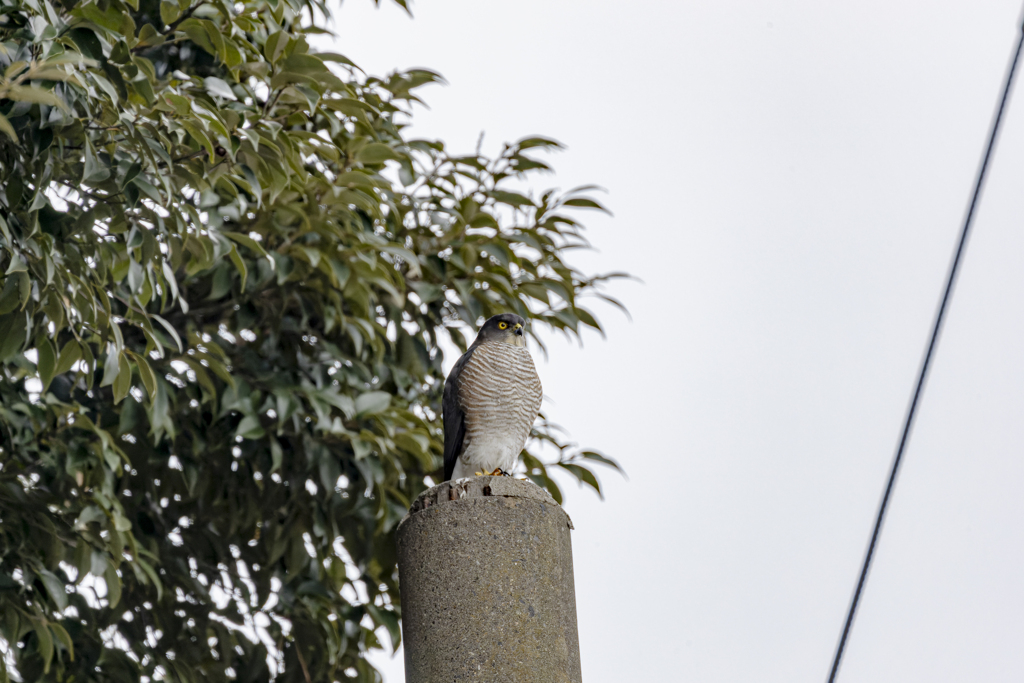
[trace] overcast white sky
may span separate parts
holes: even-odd
[[[860,563],[982,148],[1021,10],[1017,0],[808,2],[783,1],[418,0],[411,19],[389,4],[377,11],[369,0],[348,0],[339,15],[337,48],[371,73],[423,66],[442,72],[451,85],[424,90],[431,109],[417,112],[415,132],[469,152],[484,129],[488,149],[530,133],[554,136],[570,148],[553,159],[558,173],[536,187],[600,183],[615,217],[587,216],[595,252],[575,261],[589,271],[626,269],[644,281],[614,286],[634,321],[600,308],[609,338],[590,335],[583,348],[556,341],[541,373],[553,418],[583,444],[602,449],[622,461],[630,480],[605,473],[606,499],[569,489],[583,670],[586,681],[824,682]],[[1024,93],[1011,108],[840,681],[1021,681],[1024,675],[1024,194]],[[379,659],[388,683],[404,681],[401,656]]]

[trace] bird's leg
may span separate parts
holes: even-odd
[[[477,476],[512,476],[510,472],[506,472],[499,467],[490,472],[483,471],[479,471],[474,474]]]

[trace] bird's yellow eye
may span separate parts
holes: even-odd
[[[504,330],[508,328],[508,324],[505,322],[499,322],[498,324],[498,328],[502,330]]]

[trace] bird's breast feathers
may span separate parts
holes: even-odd
[[[528,437],[542,401],[542,386],[530,353],[526,348],[503,343],[483,343],[476,349],[464,368],[459,379],[459,402],[465,415],[466,437],[460,460],[470,466],[490,471],[497,467],[507,471],[512,469]]]

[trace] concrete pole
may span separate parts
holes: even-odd
[[[406,683],[582,683],[578,640],[569,517],[547,492],[530,482],[504,477],[481,476],[462,484],[441,483],[419,496],[397,531],[406,675]]]

